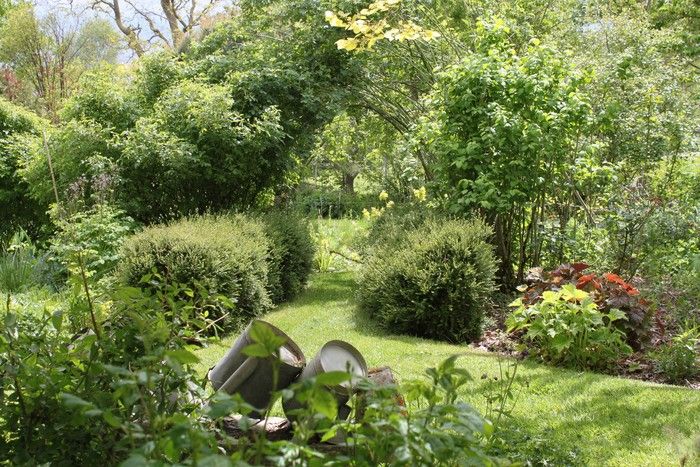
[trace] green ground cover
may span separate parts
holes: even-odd
[[[677,465],[691,438],[700,432],[700,391],[642,382],[585,372],[577,372],[524,362],[518,371],[528,382],[513,413],[509,429],[524,435],[522,448],[528,450],[557,450],[559,462],[587,465],[648,466]],[[484,406],[482,374],[495,375],[498,371],[498,356],[465,347],[410,337],[386,335],[357,313],[354,298],[354,277],[352,272],[318,274],[313,277],[307,290],[293,302],[282,306],[263,318],[283,329],[302,349],[309,360],[327,340],[342,339],[350,342],[362,352],[370,366],[390,365],[400,380],[419,377],[425,369],[454,354],[462,354],[461,365],[470,371],[474,378],[464,398],[483,411]],[[231,345],[236,336],[232,335],[199,352],[201,373],[212,367]]]

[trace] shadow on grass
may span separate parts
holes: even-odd
[[[626,446],[633,452],[642,443],[655,439],[664,440],[675,437],[686,438],[700,432],[700,399],[688,397],[687,389],[676,387],[638,383],[622,378],[613,378],[591,373],[556,372],[548,374],[544,373],[530,379],[529,390],[533,392],[555,390],[558,398],[564,403],[567,416],[552,417],[548,423],[548,427],[568,439],[574,440],[584,437],[591,440],[591,434],[600,434],[596,441],[599,445],[597,459],[590,459],[602,463],[616,456],[613,447]]]
[[[533,446],[546,452],[539,453],[545,458],[552,455],[565,465],[605,465],[627,455],[620,452],[621,446],[632,456],[639,451],[648,453],[665,446],[669,455],[681,458],[683,447],[689,438],[700,433],[700,398],[690,396],[686,388],[650,384],[593,373],[550,367],[530,362],[521,362],[521,375],[528,383],[513,416],[508,421],[506,431],[527,433],[527,439],[518,441],[518,448],[528,452]],[[485,395],[485,385],[477,383],[470,395]],[[538,399],[551,399],[554,394],[556,402],[550,406],[542,406]],[[581,452],[587,452],[588,458],[579,458]]]
[[[332,302],[351,300],[353,297],[355,285],[355,281],[352,273],[346,272],[338,272],[329,274],[317,274],[312,277],[309,283],[308,288],[292,301],[286,304],[293,303],[294,306],[315,306]]]

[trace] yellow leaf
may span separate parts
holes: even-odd
[[[338,49],[343,50],[351,51],[357,48],[358,47],[358,43],[357,39],[353,38],[348,38],[350,39],[342,39],[337,41],[336,44]]]

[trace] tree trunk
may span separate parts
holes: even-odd
[[[176,7],[172,0],[161,0],[161,6],[169,26],[171,32],[172,42],[172,47],[176,50],[180,48],[184,39],[184,33],[180,29]]]
[[[497,274],[501,290],[505,292],[512,290],[515,285],[515,276],[511,259],[510,236],[510,229],[507,224],[507,221],[503,219],[504,215],[500,214],[495,216],[494,227],[494,237],[496,249],[496,255],[499,260],[499,268]]]
[[[343,191],[349,194],[355,194],[354,183],[356,178],[358,174],[356,173],[342,173],[342,187]]]

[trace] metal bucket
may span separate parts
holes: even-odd
[[[338,402],[338,413],[340,418],[346,419],[350,412],[347,406],[353,387],[357,378],[366,377],[368,372],[365,360],[361,353],[354,347],[346,342],[337,340],[333,340],[326,343],[304,369],[299,380],[311,378],[325,372],[338,371],[349,371],[353,376],[351,380],[330,388]],[[295,399],[283,401],[283,409],[288,418],[293,419],[293,411],[304,406]]]
[[[305,364],[305,358],[300,348],[283,332],[274,326],[264,321],[254,320],[247,327],[224,357],[209,371],[208,378],[215,390],[221,390],[229,394],[238,393],[248,403],[257,409],[260,414],[264,413],[271,399],[273,391],[288,387],[301,372]],[[276,334],[286,339],[286,343],[280,348],[281,361],[277,387],[273,388],[273,367],[269,359],[248,356],[243,353],[243,349],[254,342],[249,335],[254,322],[262,323],[267,326]]]

